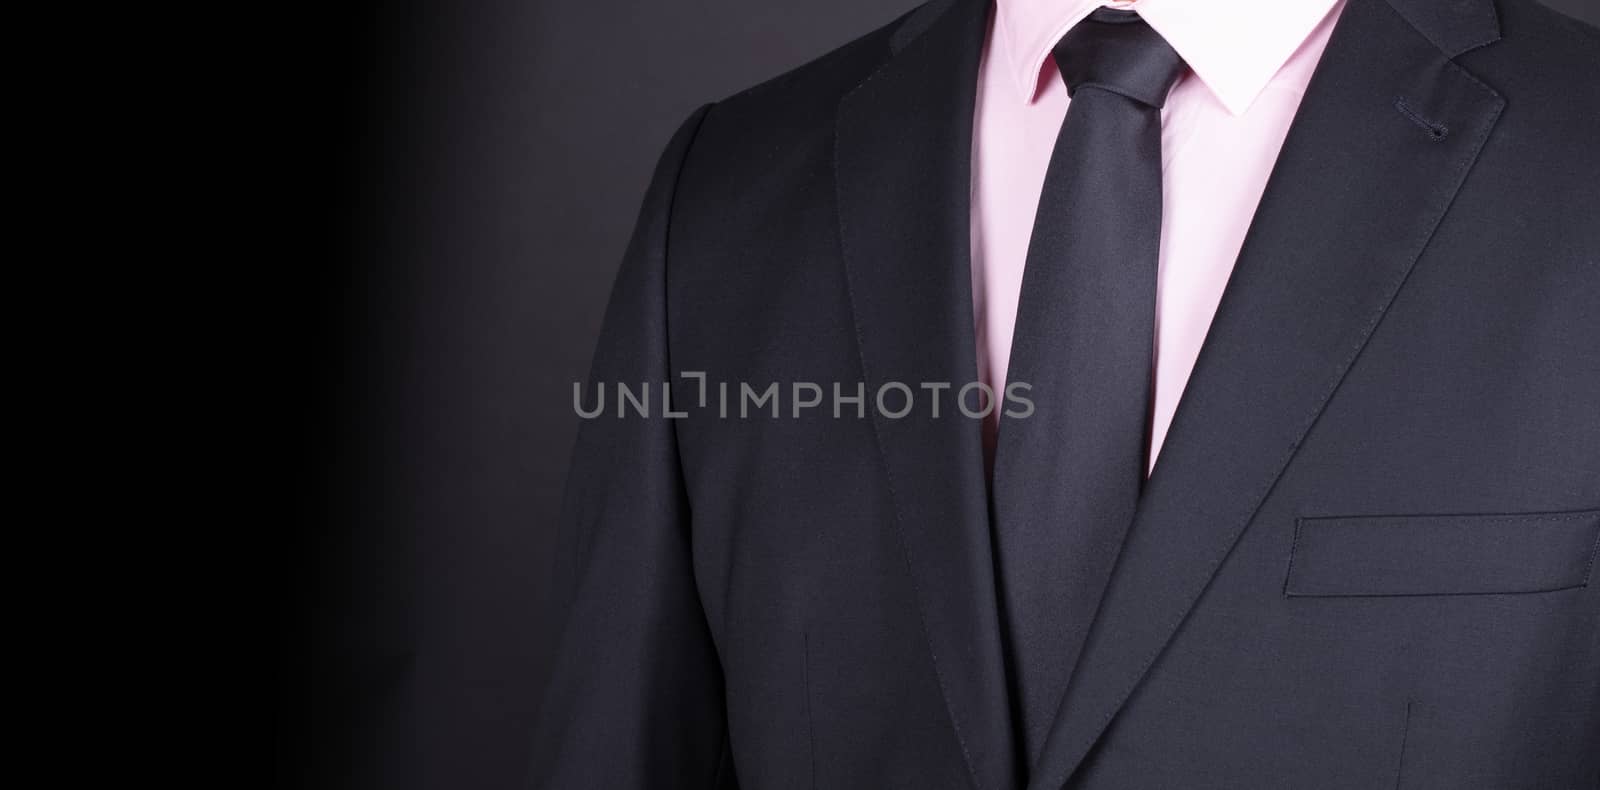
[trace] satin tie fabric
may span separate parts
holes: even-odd
[[[1007,377],[1007,391],[1032,400],[1032,412],[1004,401],[997,434],[992,491],[999,583],[1011,688],[1028,767],[1036,762],[1135,511],[1144,479],[1151,397],[1156,290],[1162,207],[1161,106],[1185,67],[1177,52],[1134,12],[1099,9],[1069,31],[1052,52],[1072,97],[1048,166],[1028,249]]]

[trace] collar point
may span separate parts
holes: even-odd
[[[1220,104],[1233,116],[1237,117],[1246,114],[1260,92],[1246,94],[1242,92],[1217,93]]]

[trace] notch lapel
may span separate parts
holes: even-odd
[[[1374,330],[1453,200],[1503,107],[1503,99],[1448,58],[1499,37],[1489,0],[1453,4],[1460,17],[1408,0],[1349,0],[1291,127],[1140,504],[1094,624],[1028,787],[1061,788],[1157,659],[1256,512]]]
[[[835,129],[835,172],[842,253],[868,398],[887,382],[902,382],[917,392],[917,409],[897,420],[873,410],[874,427],[896,513],[896,528],[917,590],[925,630],[943,696],[977,789],[1015,788],[1018,783],[995,597],[980,421],[961,416],[952,400],[957,389],[977,379],[969,256],[970,159],[974,101],[989,4],[975,0],[935,0],[909,16],[891,39],[892,57],[840,102]],[[934,419],[921,382],[949,382]]]

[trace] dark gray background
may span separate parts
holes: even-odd
[[[296,547],[290,591],[288,715],[280,732],[281,779],[292,786],[511,788],[525,771],[529,733],[557,622],[544,582],[564,471],[577,426],[570,403],[572,382],[584,377],[609,286],[655,158],[675,127],[693,108],[798,65],[907,11],[917,0],[698,0],[666,4],[636,0],[451,2],[371,4],[323,26],[322,41],[339,54],[323,86],[332,98],[334,236],[349,265],[318,275],[320,385],[327,392],[310,463],[323,506],[314,532]],[[1600,24],[1600,0],[1548,0],[1550,5]]]

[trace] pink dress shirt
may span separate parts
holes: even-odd
[[[1164,202],[1158,284],[1150,465],[1154,463],[1287,131],[1344,0],[997,0],[981,65],[974,125],[971,235],[972,273],[979,376],[997,392],[1003,391],[1026,254],[1045,171],[1070,100],[1049,52],[1070,28],[1101,5],[1135,10],[1171,44],[1192,70],[1176,83],[1162,112]],[[992,453],[993,420],[985,436]]]

